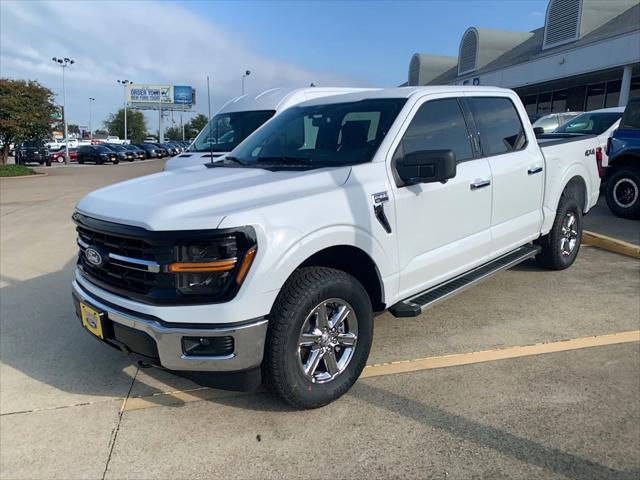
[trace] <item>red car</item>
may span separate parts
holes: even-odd
[[[54,152],[51,152],[49,155],[52,162],[64,163],[65,153],[66,153],[64,148]],[[69,152],[70,161],[77,161],[77,149],[71,149],[70,147]]]

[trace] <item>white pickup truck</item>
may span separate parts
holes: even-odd
[[[373,313],[387,309],[395,316],[418,316],[429,306],[501,270],[533,257],[547,269],[565,269],[574,262],[580,247],[583,215],[597,202],[600,184],[594,152],[596,137],[562,139],[539,146],[520,100],[513,91],[486,87],[421,87],[372,90],[311,100],[278,114],[218,162],[173,170],[123,182],[90,193],[80,201],[74,214],[80,250],[73,288],[77,313],[85,329],[105,342],[137,358],[191,378],[203,385],[250,389],[264,382],[285,401],[299,408],[316,408],[337,399],[353,385],[366,363],[373,336]]]
[[[131,142],[128,140],[121,139],[117,136],[107,136],[105,140],[104,139],[104,143],[111,144],[116,144],[123,145],[128,144]]]

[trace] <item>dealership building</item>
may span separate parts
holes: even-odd
[[[547,6],[544,26],[529,32],[504,31],[474,26],[469,27],[462,36],[457,58],[428,53],[415,53],[410,61],[407,85],[488,85],[514,89],[522,98],[528,113],[541,115],[554,112],[590,110],[607,107],[625,106],[629,98],[640,95],[640,3],[636,0],[550,0]]]

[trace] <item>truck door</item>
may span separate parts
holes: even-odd
[[[451,150],[455,153],[457,161],[456,175],[445,183],[428,183],[405,186],[398,186],[398,181],[392,184],[395,201],[399,266],[399,296],[405,297],[448,279],[485,261],[489,253],[492,186],[491,173],[487,159],[474,156],[473,144],[459,100],[455,98],[439,98],[431,96],[415,106],[412,112],[413,116],[395,150],[394,159],[417,150]],[[391,161],[392,175],[396,174]]]
[[[483,97],[474,95],[465,99],[477,127],[482,154],[488,160],[493,177],[491,227],[491,256],[494,257],[507,252],[537,238],[541,227],[544,178],[544,160],[534,137],[528,138],[522,123],[521,117],[513,101],[507,97]]]

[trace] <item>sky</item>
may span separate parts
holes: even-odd
[[[62,69],[52,62],[51,57],[69,57],[77,62],[66,70],[67,112],[69,124],[89,125],[89,97],[93,97],[92,125],[95,130],[112,113],[122,106],[123,92],[117,79],[127,79],[138,83],[192,85],[197,91],[197,104],[193,113],[184,115],[185,122],[197,112],[207,114],[206,75],[210,75],[212,113],[230,98],[240,95],[242,72],[252,71],[245,84],[247,93],[256,93],[274,87],[337,86],[394,87],[406,81],[410,57],[417,52],[456,56],[462,34],[470,26],[520,31],[528,31],[543,26],[547,0],[317,1],[190,1],[186,2],[136,1],[38,1],[0,0],[0,77],[37,80],[55,92],[57,102],[62,103]],[[147,113],[147,124],[150,130],[157,129],[157,114]],[[172,121],[179,123],[179,116],[175,113]]]

